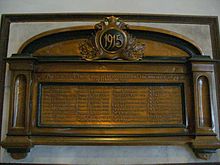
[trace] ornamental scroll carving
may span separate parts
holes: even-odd
[[[88,38],[90,39],[85,40],[79,44],[79,49],[83,59],[90,61],[100,59],[113,59],[134,60],[141,60],[144,54],[144,49],[145,45],[137,40],[137,39],[125,30],[129,29],[128,25],[124,23],[121,19],[113,16],[109,17],[107,17],[99,23],[94,26],[95,32],[97,33],[90,35],[92,36]]]

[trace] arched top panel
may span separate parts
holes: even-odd
[[[84,40],[88,40],[91,36],[95,34],[94,26],[74,26],[76,27],[71,27],[53,30],[41,33],[31,38],[24,43],[23,43],[18,52],[19,53],[31,54],[34,56],[81,56],[79,46]],[[129,28],[125,30],[137,39],[137,41],[142,43],[145,45],[144,50],[144,56],[153,56],[176,57],[190,57],[196,55],[201,55],[202,53],[201,49],[190,39],[182,35],[169,31],[163,29],[146,27],[140,26],[130,26],[129,24]]]

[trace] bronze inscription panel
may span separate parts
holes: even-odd
[[[147,127],[161,125],[183,125],[183,114],[184,110],[182,92],[182,84],[166,84],[128,83],[130,84],[122,83],[97,84],[89,83],[84,84],[76,83],[72,84],[64,83],[44,83],[39,85],[40,95],[39,94],[38,117],[38,126],[43,127],[45,126],[50,127],[107,127],[111,126],[115,127],[119,126],[120,127],[138,127],[143,126]]]

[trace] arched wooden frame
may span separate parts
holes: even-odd
[[[94,26],[80,26],[76,27],[72,27],[53,30],[44,32],[29,39],[19,48],[18,54],[33,54],[33,56],[80,56],[79,47],[78,49],[79,43],[86,39],[95,33]],[[189,57],[197,55],[201,55],[203,54],[201,50],[193,41],[186,37],[177,33],[162,29],[146,27],[138,26],[129,26],[128,32],[137,38],[138,40],[146,45],[144,52],[144,56],[153,56],[176,57]]]
[[[207,159],[212,152],[219,148],[219,143],[215,136],[215,132],[210,127],[202,128],[198,125],[195,125],[196,132],[188,136],[192,137],[191,141],[188,137],[174,137],[162,138],[163,140],[166,144],[190,144],[197,156],[203,159]],[[93,15],[73,14],[60,14],[52,15],[47,15],[4,15],[2,21],[2,27],[1,36],[5,36],[1,40],[1,45],[0,50],[2,54],[1,58],[6,57],[7,51],[7,42],[10,23],[14,21],[59,21],[66,20],[64,21],[77,20],[99,20],[108,15],[108,14]],[[213,55],[215,59],[218,58],[219,51],[218,47],[218,33],[217,18],[211,17],[199,17],[177,16],[142,15],[115,15],[127,20],[133,20],[143,22],[148,22],[191,23],[205,24],[210,26],[213,48]],[[23,158],[33,145],[40,144],[46,144],[46,141],[40,141],[43,139],[38,139],[30,134],[28,119],[25,123],[25,128],[17,130],[9,128],[9,133],[7,138],[2,142],[2,146],[8,150],[14,158]],[[27,93],[26,97],[29,98],[31,79],[35,64],[49,61],[48,60],[40,57],[34,57],[29,54],[21,54],[21,56],[12,56],[12,58],[7,59],[10,64],[10,69],[14,72],[14,76],[21,75],[25,75],[27,82]],[[200,91],[196,85],[198,77],[205,76],[209,80],[213,79],[212,74],[214,70],[213,60],[196,56],[201,53],[197,47],[193,54],[188,53],[193,57],[184,62],[191,65],[191,70],[193,75],[194,93],[194,101],[198,100],[197,92]],[[103,141],[103,138],[99,139],[99,144],[118,144],[137,145],[159,144],[157,138],[146,138],[144,137],[139,139],[119,138],[114,143]],[[50,144],[57,144],[57,140],[61,142],[60,144],[65,141],[65,143],[70,145],[77,144],[98,144],[90,138],[85,138],[83,143],[78,137],[73,141],[67,137],[59,137],[61,138],[51,139]],[[195,105],[195,118],[197,121],[200,119],[198,105]],[[168,59],[165,63],[173,64],[183,62],[178,59],[173,61],[173,60]],[[5,62],[3,63],[1,71],[3,71],[1,77],[4,77]],[[28,105],[27,107],[25,115],[29,117]],[[52,61],[56,62],[60,61],[54,58]],[[3,80],[0,85],[2,89],[4,81]],[[26,104],[30,104],[28,98]],[[99,69],[105,69],[103,66]],[[213,90],[211,86],[209,90]],[[2,94],[0,98],[4,98]],[[134,143],[130,143],[129,139]],[[163,60],[157,62],[164,62]],[[149,60],[144,62],[150,62]],[[56,71],[59,71],[55,68]]]

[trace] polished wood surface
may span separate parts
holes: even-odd
[[[43,59],[22,55],[15,55],[8,59],[13,74],[12,83],[13,84],[11,102],[8,136],[2,144],[14,158],[19,158],[26,155],[30,148],[37,144],[98,145],[156,145],[179,144],[190,144],[197,156],[203,159],[208,159],[210,152],[214,152],[220,145],[216,137],[214,126],[213,110],[210,107],[213,102],[213,98],[210,91],[213,87],[210,83],[213,78],[213,61],[207,58],[201,57],[192,58],[188,61],[183,59],[147,59],[137,62],[106,60],[91,62],[87,62],[80,60],[73,60],[67,57],[65,62],[58,61],[57,57],[51,58],[49,63],[45,63],[45,56]],[[18,98],[23,99],[26,98],[26,104],[25,109],[22,104],[15,104]],[[25,111],[25,119],[20,115],[16,115],[17,111]],[[15,123],[15,121],[21,121],[22,125]],[[31,115],[30,117],[29,105],[31,105]],[[174,140],[167,140],[167,136]],[[58,143],[57,136],[61,138]],[[151,136],[158,136],[155,139]],[[17,155],[17,149],[20,149]],[[30,87],[30,80],[32,84]]]
[[[146,27],[133,26],[129,26],[130,31],[138,31],[143,34],[141,34],[140,38],[137,38],[137,41],[147,46],[144,47],[144,56],[160,56],[171,57],[169,56],[176,57],[186,57],[188,56],[188,52],[187,52],[180,47],[176,47],[176,42],[174,45],[166,43],[166,40],[162,41],[161,42],[158,36],[151,38],[142,39],[143,36],[148,37],[148,34],[153,33],[158,33],[158,35],[163,34],[171,37],[178,38],[185,41],[193,46],[198,50],[198,54],[202,54],[202,52],[200,48],[191,40],[186,37],[176,33],[162,29]],[[33,55],[38,56],[52,56],[50,55],[57,56],[81,56],[79,46],[85,39],[81,37],[74,36],[74,39],[62,40],[58,42],[52,42],[47,44],[42,47],[40,47],[35,50],[30,50]],[[30,44],[35,42],[44,37],[48,37],[54,34],[65,33],[73,31],[76,32],[84,30],[91,30],[91,33],[94,33],[94,27],[90,26],[77,26],[79,27],[65,28],[48,31],[33,37],[26,41],[20,48],[18,52],[19,53],[23,53],[25,50]],[[83,37],[87,37],[89,36],[85,36]]]
[[[65,41],[61,41],[57,43],[53,43],[47,46],[44,45],[44,47],[40,48],[33,53],[36,55],[68,55],[80,55],[80,50],[78,49],[79,45],[79,43],[83,41],[85,39],[80,39],[74,38],[73,40],[69,39]],[[144,55],[149,56],[156,56],[154,55],[163,56],[187,56],[187,53],[175,46],[173,46],[164,42],[157,41],[146,39],[142,39],[138,38],[138,40],[148,46],[144,47]],[[18,51],[18,53],[22,53],[27,46],[37,40],[44,37],[50,36],[54,34],[56,34],[74,31],[79,32],[77,31],[88,30],[93,30],[92,32],[94,33],[94,26],[88,26],[77,26],[71,27],[52,30],[39,34],[29,39],[24,43],[21,46]],[[196,47],[199,51],[201,55],[202,54],[202,50],[192,40],[180,34],[170,31],[163,29],[149,27],[139,26],[135,26],[129,25],[129,29],[132,30],[137,30],[143,32],[149,32],[160,33],[182,39]]]
[[[213,114],[213,102],[214,104],[213,93],[214,65],[215,61],[201,55],[200,49],[192,43],[181,38],[177,39],[183,43],[188,43],[189,48],[185,49],[174,48],[171,43],[167,48],[167,53],[160,53],[156,55],[148,56],[146,51],[145,57],[139,61],[115,60],[96,60],[89,62],[81,59],[79,55],[77,56],[67,49],[68,54],[62,53],[62,47],[55,49],[54,56],[50,54],[52,50],[48,47],[41,47],[45,54],[27,54],[32,49],[36,52],[41,49],[34,47],[36,39],[22,48],[22,52],[7,59],[12,74],[11,85],[10,117],[7,138],[2,142],[2,146],[16,159],[24,157],[29,150],[35,145],[41,144],[46,145],[50,144],[63,145],[176,145],[189,144],[195,153],[199,158],[206,159],[220,147],[220,144],[216,136]],[[164,51],[164,43],[161,39],[161,45],[158,43],[151,47],[151,52],[157,52],[158,46]],[[58,43],[53,43],[58,45],[62,43],[63,48],[67,48],[70,46],[64,44],[72,41]],[[152,42],[142,38],[141,40],[147,44]],[[17,101],[25,99],[25,105]],[[142,30],[138,29],[137,34],[142,34]],[[46,54],[47,48],[50,53]]]

